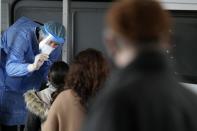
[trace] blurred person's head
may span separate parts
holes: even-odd
[[[70,66],[69,72],[67,76],[68,76],[66,82],[67,87],[75,91],[77,95],[80,99],[81,104],[86,108],[87,108],[89,99],[95,96],[98,91],[102,86],[108,74],[108,65],[106,61],[101,52],[94,49],[87,49],[83,51],[82,51],[77,55],[76,56]]]
[[[125,67],[129,63],[134,60],[139,53],[144,50],[151,50],[149,49],[160,50],[169,47],[169,42],[171,22],[168,12],[164,10],[160,4],[155,0],[124,0],[119,2],[114,3],[107,13],[106,18],[107,27],[105,31],[105,42],[108,52],[113,59],[113,60],[118,67]]]

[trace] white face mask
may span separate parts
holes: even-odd
[[[45,38],[39,43],[39,48],[42,54],[43,53],[48,55],[52,54],[50,53],[56,48],[54,48],[50,46],[49,47],[49,43],[51,40],[51,36],[49,36]]]

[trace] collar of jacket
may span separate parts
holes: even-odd
[[[134,61],[133,61],[126,67],[122,70],[120,69],[121,72],[125,73],[132,70],[135,72],[135,71],[139,73],[140,71],[142,74],[147,73],[152,74],[164,72],[170,70],[170,68],[167,57],[166,56],[163,52],[155,50],[146,50],[148,51],[143,51],[139,53],[137,57],[136,57]]]
[[[166,56],[163,52],[155,50],[146,50],[148,51],[143,51],[139,53],[135,60],[131,62],[128,66],[122,69],[117,68],[114,68],[110,76],[108,81],[107,81],[106,85],[109,84],[109,87],[116,87],[117,84],[118,86],[120,81],[125,81],[121,84],[125,83],[129,83],[132,81],[134,81],[141,78],[143,76],[148,77],[161,74],[165,74],[169,76],[169,77],[173,77],[174,75],[170,65],[169,66],[168,60]]]
[[[24,95],[25,103],[26,103],[26,107],[29,111],[38,116],[43,120],[45,120],[47,116],[50,106],[39,98],[35,90],[31,90],[27,91]]]

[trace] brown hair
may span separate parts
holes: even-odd
[[[170,17],[168,12],[163,10],[160,4],[155,0],[123,0],[120,2],[114,3],[110,9],[109,10],[106,17],[108,26],[112,28],[115,32],[124,37],[130,42],[139,43],[137,44],[144,42],[161,41],[165,41],[165,42],[169,40],[169,31],[171,26],[171,22]]]
[[[67,83],[66,84],[68,88],[70,88],[75,91],[78,96],[79,96],[81,104],[85,107],[89,106],[88,105],[88,102],[91,97],[96,95],[97,91],[100,89],[104,82],[107,76],[108,72],[108,65],[106,61],[101,52],[93,49],[86,49],[78,54],[74,59],[75,60],[71,63],[67,79]]]

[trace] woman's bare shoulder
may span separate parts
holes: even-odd
[[[63,103],[68,102],[72,102],[74,100],[78,99],[78,98],[75,92],[71,89],[68,89],[60,93],[56,99],[55,102],[56,100],[62,102],[60,103],[65,102]]]

